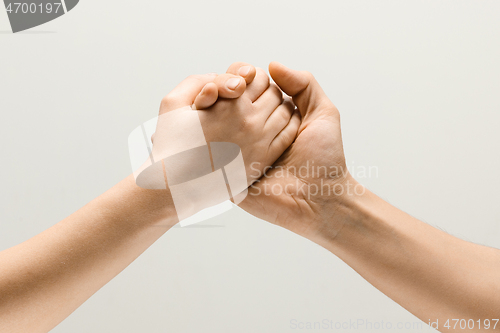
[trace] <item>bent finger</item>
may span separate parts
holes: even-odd
[[[221,74],[215,78],[214,83],[216,84],[218,92],[218,96],[224,98],[237,98],[241,96],[244,92],[246,88],[246,83],[244,79],[239,75],[227,74]]]
[[[244,78],[247,85],[251,83],[254,79],[256,74],[256,68],[253,66],[247,63],[243,62],[236,62],[232,64],[231,64],[226,73],[236,75],[238,75]]]
[[[217,100],[218,96],[218,89],[217,85],[213,82],[210,82],[205,85],[202,90],[195,99],[193,106],[193,108],[199,110],[208,108],[214,104]]]
[[[160,114],[161,114],[186,106],[191,106],[194,102],[196,98],[206,84],[210,82],[213,82],[216,77],[216,74],[206,74],[204,75],[192,75],[188,77],[184,80],[162,99],[160,110]]]

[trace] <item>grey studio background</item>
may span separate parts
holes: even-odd
[[[416,217],[463,239],[500,248],[500,172],[500,97],[500,30],[498,1],[176,1],[109,1],[82,0],[74,10],[58,19],[20,34],[11,34],[6,12],[0,9],[0,93],[1,129],[0,251],[15,245],[55,224],[131,173],[126,136],[138,125],[156,115],[161,98],[190,73],[224,72],[233,61],[246,61],[263,68],[275,59],[293,68],[312,71],[341,112],[344,143],[348,166],[377,166],[378,175],[359,180],[375,193]],[[293,327],[292,323],[328,320],[339,322],[361,319],[373,322],[415,322],[419,320],[371,286],[335,256],[307,240],[234,209],[195,228],[173,228],[122,273],[91,298],[52,332],[152,332],[276,332],[305,331]],[[404,330],[410,332],[430,331],[425,328]]]

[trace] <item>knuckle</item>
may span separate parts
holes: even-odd
[[[199,75],[193,74],[195,75],[189,75],[186,79],[186,81],[194,81],[205,82],[204,79],[205,77],[203,75]]]
[[[257,75],[259,76],[266,77],[269,81],[269,78],[265,71],[262,68],[258,67],[257,66],[256,71]]]
[[[163,107],[168,106],[174,102],[177,98],[174,93],[170,93],[168,94],[162,98],[161,102],[161,106]]]
[[[231,69],[236,70],[242,67],[249,65],[248,63],[242,62],[235,62],[233,63],[232,63],[230,67]]]
[[[292,115],[292,114],[288,108],[284,107],[280,113],[281,118],[282,118],[287,124],[290,119]]]
[[[167,96],[169,95],[165,96],[161,99],[160,106],[160,107],[164,107],[168,105],[170,102],[169,96]]]
[[[250,117],[242,117],[239,122],[239,131],[246,134],[255,132],[257,128],[257,122],[255,121]]]
[[[227,89],[225,85],[226,83],[229,79],[234,77],[233,75],[229,74],[224,74],[220,75],[216,78],[215,78],[214,82],[220,90],[221,89]]]
[[[199,76],[197,75],[190,75],[185,79],[188,80],[198,80],[199,78]]]
[[[279,139],[282,144],[287,147],[291,143],[292,139],[291,134],[287,131],[283,131],[283,132],[279,134]]]
[[[165,106],[169,104],[171,100],[171,97],[168,95],[167,95],[163,97],[161,101],[161,106]]]

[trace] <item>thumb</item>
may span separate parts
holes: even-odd
[[[310,117],[319,110],[331,109],[332,107],[336,109],[332,102],[328,98],[317,81],[310,72],[293,70],[277,62],[271,62],[269,66],[269,73],[278,86],[288,95],[292,97],[295,104],[298,108],[303,118],[306,116]]]
[[[160,115],[167,112],[186,106],[191,106],[194,102],[196,98],[202,90],[206,84],[214,81],[218,74],[206,74],[204,75],[192,75],[188,77],[184,80],[165,96],[162,100],[160,107]]]

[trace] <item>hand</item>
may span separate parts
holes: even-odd
[[[180,84],[162,100],[160,114],[168,112],[187,105],[196,104],[207,142],[231,142],[237,144],[242,151],[248,177],[248,185],[257,179],[252,177],[249,170],[251,163],[257,163],[262,171],[274,163],[295,138],[300,121],[299,113],[294,111],[294,104],[289,100],[284,100],[282,92],[275,84],[270,84],[269,76],[261,69],[257,69],[245,63],[235,63],[228,68],[228,73],[215,77],[211,75],[190,76]],[[234,79],[241,80],[239,85],[234,91],[228,91],[226,83]],[[211,101],[217,100],[217,95],[222,96],[232,96],[232,99],[226,98],[219,98],[215,105],[207,107]],[[232,73],[246,74],[245,81]],[[240,98],[233,98],[240,94]],[[199,108],[205,105],[205,109]]]
[[[252,163],[259,165],[262,171],[274,163],[295,138],[300,121],[299,115],[290,99],[284,101],[282,92],[275,84],[271,84],[268,76],[263,70],[259,69],[247,76],[248,80],[238,79],[239,83],[234,91],[239,91],[239,86],[243,86],[244,92],[239,98],[220,98],[221,82],[229,82],[235,78],[234,74],[228,73],[214,79],[212,75],[192,76],[184,81],[162,100],[160,115],[198,102],[197,110],[201,104],[200,100],[204,100],[206,105],[218,92],[219,98],[213,106],[197,111],[206,142],[234,142],[241,150],[247,175],[246,182],[237,186],[233,197],[257,179],[251,177],[249,170]],[[197,120],[191,120],[190,111],[179,118],[162,118],[158,123],[153,146],[154,161],[163,160],[167,150],[176,152],[172,143],[175,138],[181,138],[184,132],[196,127]],[[162,165],[169,172],[168,181],[175,185],[179,179],[188,179],[191,173],[199,174],[201,169],[190,167],[199,164],[200,154],[204,154],[204,148],[199,152],[193,151],[182,160]],[[140,172],[141,184],[155,189],[156,184],[164,187],[164,175],[161,164],[146,162],[143,167],[148,169],[147,173]],[[177,212],[183,218],[195,213],[199,207],[205,207],[208,202],[212,204],[220,199],[200,197],[196,199],[190,195],[192,202],[188,204],[176,204],[176,208],[186,207]],[[247,67],[238,64],[231,66],[229,70],[243,75],[242,68]],[[195,187],[202,186],[191,193],[205,193],[204,185],[196,183]],[[203,85],[202,92],[195,97]],[[210,93],[205,93],[211,85]],[[197,140],[193,147],[200,144]],[[188,136],[189,139],[197,136]],[[204,99],[199,97],[205,95]]]
[[[191,106],[195,109],[204,109],[213,105],[219,97],[232,99],[240,97],[244,93],[247,84],[249,84],[254,80],[256,73],[255,67],[246,63],[240,62],[235,62],[230,66],[225,74],[217,75],[216,73],[201,75],[192,75],[188,77],[163,98],[160,108],[159,115],[185,106]]]
[[[260,181],[250,187],[248,196],[240,205],[243,209],[256,216],[283,227],[321,244],[323,237],[334,237],[342,227],[342,221],[335,220],[334,206],[328,203],[347,193],[355,183],[347,171],[343,149],[340,127],[340,118],[338,110],[325,94],[311,73],[292,70],[278,63],[274,62],[269,65],[269,71],[273,79],[285,93],[292,97],[300,112],[302,119],[295,141],[264,176],[260,173],[261,167],[251,169],[254,177],[261,177]]]
[[[196,97],[193,104],[193,109],[197,109],[199,110],[208,108],[216,102],[218,98],[236,98],[241,96],[245,90],[246,86],[254,80],[256,73],[256,68],[249,64],[241,62],[235,62],[230,66],[225,74],[216,76],[213,82],[206,83],[202,90]]]
[[[260,181],[251,187],[248,195],[240,206],[252,214],[290,230],[315,242],[335,254],[379,290],[425,322],[445,322],[451,318],[470,318],[474,321],[483,321],[500,313],[500,303],[497,298],[500,273],[499,267],[500,254],[498,250],[463,241],[428,225],[395,208],[358,184],[347,171],[341,137],[339,112],[322,90],[318,83],[310,73],[291,70],[277,63],[271,63],[269,67],[270,74],[283,91],[292,97],[302,115],[302,121],[295,141]]]
[[[250,165],[258,165],[259,171],[262,173],[276,161],[294,140],[300,123],[300,117],[290,99],[284,99],[281,90],[274,84],[270,84],[268,75],[261,69],[257,69],[255,79],[247,87],[242,96],[236,99],[219,99],[215,105],[205,110],[201,110],[199,114],[207,142],[214,142],[232,142],[238,145],[242,151],[247,173],[247,178],[249,186],[259,178],[252,175]]]

